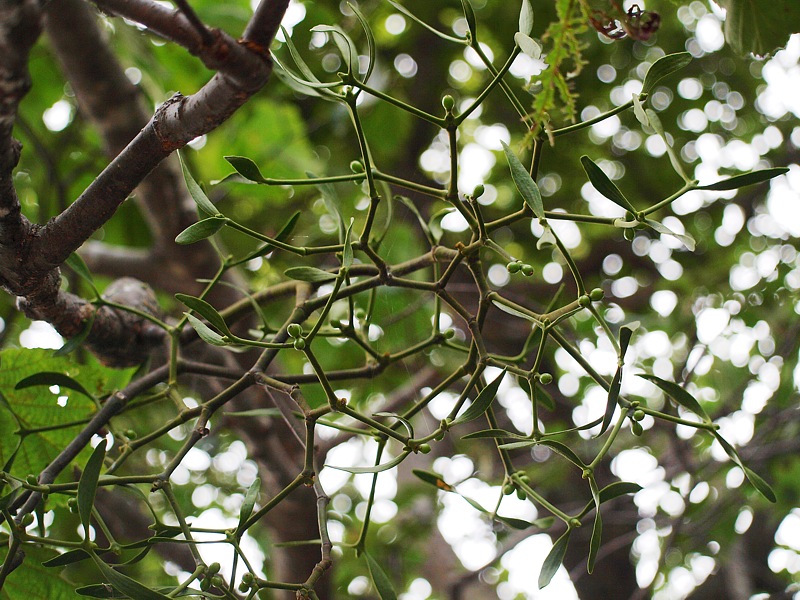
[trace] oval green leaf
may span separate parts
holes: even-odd
[[[91,518],[91,514],[98,482],[104,459],[106,450],[106,441],[102,440],[94,449],[81,475],[77,490],[77,503],[80,519],[84,529],[84,539],[89,539],[89,531]]]
[[[642,94],[649,94],[654,88],[658,81],[689,64],[693,58],[689,52],[680,52],[661,57],[651,66],[646,75],[643,83]]]
[[[241,175],[247,179],[259,183],[263,183],[266,181],[255,162],[248,158],[240,156],[224,156],[225,160]]]
[[[336,275],[326,271],[313,267],[300,266],[287,269],[284,273],[286,276],[292,279],[314,283],[336,280]]]
[[[174,297],[197,314],[204,318],[214,327],[221,332],[227,334],[231,333],[223,318],[214,307],[204,300],[186,294],[178,293]]]
[[[367,563],[368,569],[374,586],[381,600],[397,600],[397,596],[388,577],[377,561],[364,550],[363,555]]]
[[[696,399],[688,392],[684,388],[673,382],[667,381],[651,374],[638,374],[638,376],[652,382],[662,390],[665,394],[671,398],[681,406],[700,417],[706,422],[710,422],[710,418]]]
[[[519,16],[519,32],[529,36],[532,31],[534,19],[534,14],[533,9],[529,0],[523,0],[522,3]]]
[[[464,413],[453,422],[454,425],[464,423],[472,420],[484,414],[488,409],[497,394],[498,389],[502,380],[505,375],[506,371],[504,370],[480,392],[475,400],[467,409]]]
[[[215,216],[204,219],[193,224],[188,227],[175,238],[175,242],[182,245],[191,244],[207,238],[219,231],[227,223],[227,218],[219,216]]]
[[[221,213],[208,198],[205,193],[200,187],[190,173],[179,151],[178,155],[185,182],[190,195],[200,210],[210,216],[214,216]]]
[[[501,141],[510,169],[513,181],[526,203],[531,209],[533,213],[539,220],[545,218],[542,198],[539,188],[525,168],[508,145]]]
[[[551,550],[548,554],[542,566],[538,580],[538,586],[541,590],[549,584],[561,565],[566,552],[572,529],[568,529],[554,544]]]
[[[204,323],[189,313],[185,313],[190,324],[197,333],[200,338],[207,343],[217,346],[224,346],[228,344],[223,337],[211,329]]]

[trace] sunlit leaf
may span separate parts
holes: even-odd
[[[413,468],[412,473],[421,480],[443,491],[450,492],[455,491],[455,488],[445,482],[441,475],[431,472]]]
[[[395,419],[403,425],[407,432],[409,438],[414,438],[414,430],[412,425],[410,421],[394,413],[384,412],[377,412],[372,416],[386,417]]]
[[[522,52],[533,59],[539,59],[541,56],[542,48],[538,43],[529,36],[521,32],[517,32],[514,37],[515,42]]]
[[[461,2],[465,17],[473,42],[477,40],[477,22],[474,10],[469,0],[461,0]]]
[[[746,477],[757,491],[766,499],[772,503],[776,503],[778,501],[774,491],[767,482],[749,467],[742,465],[742,469]]]
[[[228,344],[221,335],[211,329],[204,323],[189,313],[185,313],[190,324],[197,333],[200,338],[207,343],[217,346],[224,346]]]
[[[534,215],[539,219],[545,219],[542,197],[540,191],[537,185],[533,180],[528,172],[508,145],[501,141],[510,169],[513,181],[526,203],[531,209]]]
[[[191,309],[197,314],[204,318],[219,331],[224,333],[229,334],[229,330],[223,318],[214,307],[204,300],[186,294],[176,293],[175,298]]]
[[[645,77],[643,84],[642,93],[649,94],[660,80],[691,63],[692,57],[689,52],[681,52],[663,56],[656,60],[649,69]]]
[[[689,234],[679,234],[671,230],[659,222],[645,218],[644,224],[661,234],[672,236],[679,240],[689,251],[695,251],[696,243],[693,237]]]
[[[529,36],[532,31],[534,20],[534,12],[530,2],[530,0],[522,0],[522,3],[519,16],[519,27],[518,31]]]
[[[697,189],[704,190],[719,191],[723,191],[735,189],[763,182],[783,174],[787,173],[790,169],[783,167],[754,171],[734,176],[716,183],[703,186],[698,186]]]
[[[583,167],[590,181],[597,191],[610,200],[619,206],[635,214],[637,211],[618,188],[598,165],[587,156],[583,155],[580,159]]]

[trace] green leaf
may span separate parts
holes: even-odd
[[[519,32],[529,36],[532,31],[534,20],[534,14],[533,9],[529,0],[522,0],[522,3],[519,16],[519,26],[518,30]]]
[[[376,62],[375,38],[367,20],[355,4],[348,2],[349,8],[353,11],[360,23],[364,31],[368,46],[368,64],[367,69],[363,77],[362,82],[366,83],[370,77]]]
[[[315,185],[321,194],[324,203],[330,215],[334,217],[337,223],[338,231],[338,238],[340,243],[343,243],[345,230],[344,220],[339,209],[341,202],[334,186],[330,183],[321,183]],[[306,172],[307,176],[312,179],[316,176],[310,172]]]
[[[58,372],[43,371],[24,378],[15,385],[14,389],[19,390],[36,386],[51,386],[55,385],[73,390],[89,398],[94,398],[80,383],[68,375]]]
[[[77,503],[80,519],[85,531],[84,539],[89,540],[89,531],[91,520],[91,514],[100,473],[102,468],[106,450],[106,442],[104,438],[95,448],[81,475],[77,491]]]
[[[210,216],[215,216],[221,213],[208,198],[192,176],[187,167],[180,152],[177,152],[185,182],[190,195],[197,205],[200,210]]]
[[[74,252],[68,256],[65,262],[72,270],[89,284],[96,297],[101,296],[95,285],[90,271],[81,256]]]
[[[278,417],[282,415],[279,409],[275,408],[263,408],[261,409],[255,409],[239,411],[227,411],[223,413],[227,417],[266,417],[270,418],[274,417]]]
[[[699,186],[695,189],[703,190],[722,191],[735,189],[763,182],[786,173],[790,170],[785,167],[765,169],[737,175],[710,185]]]
[[[538,586],[541,590],[549,584],[561,565],[566,552],[569,539],[572,530],[568,528],[565,532],[555,543],[545,559],[540,572],[538,580]]]
[[[382,417],[386,417],[395,419],[403,425],[407,432],[409,438],[414,438],[414,430],[412,425],[409,420],[394,413],[386,412],[379,412],[373,414],[373,416]]]
[[[354,474],[367,474],[376,473],[388,470],[400,464],[410,454],[410,450],[406,450],[389,462],[369,467],[339,467],[332,465],[326,465],[324,466]]]
[[[317,32],[329,33],[348,67],[348,71],[352,76],[357,78],[359,74],[359,69],[358,52],[353,41],[342,29],[337,26],[325,25],[318,25],[311,28],[310,31]]]
[[[681,406],[700,417],[707,423],[711,421],[708,415],[696,399],[688,392],[684,388],[673,382],[667,381],[651,374],[638,374],[638,376],[652,382],[662,390],[665,394],[671,398]]]
[[[586,466],[584,463],[572,449],[560,442],[553,440],[546,439],[539,441],[539,444],[550,448],[554,451],[559,454],[578,467],[582,469]]]
[[[397,596],[388,577],[377,561],[365,551],[362,554],[366,560],[371,579],[376,590],[381,600],[397,600]]]
[[[480,392],[473,403],[453,423],[453,425],[460,424],[470,421],[484,414],[488,409],[492,402],[495,398],[501,382],[505,375],[506,371],[504,370]]]
[[[237,528],[237,532],[241,532],[245,524],[252,514],[261,486],[261,482],[260,478],[256,477],[246,494],[240,510],[239,521]]]
[[[431,472],[413,468],[412,473],[421,480],[443,491],[450,492],[454,492],[455,488],[444,481],[441,475]]]
[[[534,215],[539,219],[545,219],[542,197],[539,188],[533,180],[528,172],[507,144],[501,141],[510,169],[513,181],[526,203],[531,209]]]
[[[76,563],[90,558],[92,556],[85,550],[78,548],[63,553],[43,562],[41,566],[50,567],[60,567]]]
[[[619,335],[620,355],[620,359],[624,360],[630,341],[634,332],[640,327],[640,323],[637,320],[621,327]]]
[[[746,477],[757,491],[766,499],[772,503],[776,503],[778,501],[775,493],[769,484],[755,472],[747,466],[741,465],[742,469]]]
[[[451,207],[447,207],[438,211],[431,216],[428,222],[428,228],[435,243],[438,245],[443,236],[444,232],[441,226],[441,220],[447,215],[453,212],[455,209]]]
[[[217,346],[223,346],[227,345],[226,340],[219,334],[211,329],[204,323],[189,313],[185,313],[190,324],[197,333],[200,338],[207,343]]]
[[[24,550],[26,558],[4,581],[0,593],[0,600],[74,600],[75,596],[74,585],[60,576],[58,572],[43,566],[43,563],[57,556],[54,551],[31,544],[24,544]],[[5,542],[0,549],[0,565],[7,559],[8,546]]]
[[[470,433],[461,437],[461,439],[471,439],[494,438],[528,439],[526,438],[528,437],[502,429],[488,429]]]
[[[610,484],[601,489],[598,495],[601,504],[620,496],[637,492],[643,489],[640,485],[632,482],[618,481]]]
[[[351,231],[355,220],[351,218],[350,222],[345,234],[342,261],[342,266],[348,269],[352,266],[354,258],[351,237]]]
[[[642,91],[643,94],[649,94],[660,80],[675,72],[689,64],[693,58],[689,52],[681,52],[663,56],[656,60],[649,69],[644,79]]]
[[[533,59],[539,59],[541,56],[542,48],[538,43],[529,36],[521,32],[517,32],[514,37],[515,42],[522,52]]]
[[[583,155],[580,159],[583,167],[592,185],[605,197],[626,210],[636,214],[636,210],[618,188],[608,177],[598,165],[587,156]]]
[[[659,222],[645,218],[643,224],[651,228],[660,234],[673,236],[684,244],[689,251],[695,251],[696,243],[693,237],[688,234],[679,234],[671,230]]]
[[[302,211],[296,211],[281,229],[273,238],[278,241],[285,242],[291,235],[298,221]],[[261,257],[271,252],[275,249],[274,245],[267,243],[244,257],[236,260],[233,264],[238,265],[249,261],[257,257]]]
[[[207,238],[219,231],[228,221],[227,217],[217,216],[213,216],[199,221],[191,225],[184,230],[175,238],[175,242],[182,245],[191,244]]]
[[[121,598],[129,598],[128,596],[118,591],[106,584],[91,584],[93,585],[83,586],[75,589],[75,593],[79,595],[94,598],[108,599]]]
[[[96,555],[92,552],[92,557],[96,565],[101,572],[103,576],[115,589],[136,600],[168,600],[168,597],[115,570],[104,562]]]
[[[727,42],[737,54],[745,56],[751,53],[759,57],[765,57],[787,44],[790,34],[800,31],[800,4],[795,0],[772,0],[768,3],[751,0],[720,0],[719,5],[726,10],[726,18],[724,24],[724,34]]]
[[[262,183],[266,181],[255,162],[248,158],[240,156],[224,156],[225,160],[242,176],[251,181]]]
[[[623,370],[622,365],[619,365],[609,388],[607,403],[598,437],[603,434],[609,427],[615,411],[620,393]]]
[[[426,23],[411,12],[402,5],[394,0],[385,0],[402,14],[406,16],[437,36],[445,40],[461,44],[463,44],[465,39],[452,36],[439,31]]]
[[[204,300],[186,294],[176,293],[175,298],[197,314],[204,318],[214,327],[219,331],[230,336],[230,331],[222,316],[217,311],[214,307]]]
[[[54,353],[55,356],[62,356],[67,355],[79,347],[84,342],[91,332],[97,312],[93,311],[90,317],[85,321],[81,330],[77,335],[69,339],[61,348],[57,349]]]
[[[292,279],[314,283],[336,280],[336,275],[335,274],[313,267],[308,267],[302,266],[300,267],[294,267],[287,269],[284,273],[286,276]]]
[[[596,511],[590,544],[590,548],[587,561],[587,569],[588,573],[593,573],[594,568],[601,543],[602,531],[602,519],[600,509]]]
[[[407,197],[396,194],[395,199],[403,204],[415,215],[426,238],[431,245],[435,245],[436,243],[426,222],[416,205]]]
[[[473,7],[468,0],[461,0],[461,3],[471,36],[473,42],[477,41],[477,22]]]

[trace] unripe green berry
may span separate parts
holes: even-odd
[[[351,172],[356,173],[363,173],[365,170],[364,164],[361,161],[355,160],[350,163]]]
[[[427,454],[431,452],[432,449],[429,443],[423,443],[418,446],[418,451],[423,454]]]
[[[26,482],[30,485],[38,485],[38,479],[35,475],[31,474],[26,477]]]
[[[593,288],[595,289],[591,290],[590,295],[591,300],[596,302],[602,300],[604,296],[604,291],[600,288]]]
[[[533,275],[534,273],[534,268],[529,264],[523,264],[521,267],[521,271],[524,276],[528,277]]]
[[[211,585],[211,578],[207,577],[200,582],[200,587],[201,591],[207,591],[210,589]]]
[[[28,513],[22,517],[21,522],[21,526],[23,527],[27,527],[32,524],[34,520],[34,516],[32,514]]]
[[[306,348],[306,343],[303,338],[299,338],[294,340],[293,345],[294,349],[300,351]]]
[[[224,579],[219,575],[215,575],[211,578],[211,582],[214,587],[222,587],[224,584]]]
[[[515,487],[512,483],[508,483],[503,486],[503,494],[505,495],[509,495],[515,492]]]
[[[252,573],[248,571],[248,572],[244,573],[242,577],[242,581],[247,583],[249,584],[253,582],[254,581],[254,577]]]
[[[216,562],[215,562],[208,565],[207,572],[210,576],[216,575],[220,571],[221,567],[220,563]]]
[[[516,491],[517,498],[520,500],[525,500],[527,496],[525,492],[521,489],[517,488]]]
[[[635,410],[633,413],[633,419],[638,422],[643,420],[645,416],[645,412],[642,410]]]
[[[475,188],[472,195],[474,199],[477,199],[483,195],[485,191],[485,187],[481,184],[480,184],[475,187]]]
[[[641,424],[637,421],[633,421],[631,424],[631,429],[632,433],[636,436],[641,436],[643,433],[643,428]]]
[[[455,330],[451,328],[448,328],[442,332],[442,335],[444,339],[452,339],[455,335]]]
[[[635,238],[635,233],[632,228],[631,230],[630,228],[626,228],[623,233],[624,237],[627,241],[631,241]]]
[[[532,482],[531,481],[530,477],[526,474],[522,473],[519,478],[522,482],[526,484],[530,484]]]
[[[132,429],[129,429],[125,431],[125,436],[129,439],[135,439],[139,436],[138,435],[136,431]]]
[[[589,295],[585,294],[578,298],[578,301],[579,305],[585,308],[591,305],[591,299]]]
[[[522,263],[518,262],[520,261],[517,261],[513,262],[509,262],[506,267],[508,272],[513,274],[519,272],[522,267]]]
[[[442,105],[446,112],[452,112],[455,105],[455,99],[450,95],[445,95],[442,99]]]
[[[78,510],[78,506],[76,498],[72,497],[67,500],[67,506],[70,512],[76,514],[77,514]]]
[[[291,323],[287,328],[287,332],[290,337],[295,338],[299,338],[302,334],[302,326],[297,323]]]
[[[250,587],[248,584],[243,581],[239,584],[238,589],[239,591],[244,593],[248,591]]]
[[[553,376],[549,373],[542,373],[539,378],[540,382],[544,385],[547,385],[551,383],[553,379]]]

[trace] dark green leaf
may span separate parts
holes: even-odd
[[[98,482],[104,459],[106,450],[106,442],[104,438],[95,448],[86,465],[80,478],[77,491],[77,504],[81,522],[84,528],[85,534],[85,539],[89,539],[89,530],[91,519],[91,514]]]
[[[526,203],[531,209],[533,213],[539,220],[545,218],[542,198],[539,188],[533,180],[528,172],[507,144],[501,142],[509,165],[513,181]]]
[[[198,315],[204,318],[214,327],[219,331],[225,334],[231,334],[222,316],[218,313],[216,309],[207,302],[199,298],[177,292],[174,297]]]
[[[92,329],[95,320],[96,312],[92,312],[91,316],[85,321],[81,330],[77,335],[69,339],[61,348],[57,349],[54,353],[55,356],[64,356],[79,348],[89,335]]]
[[[413,469],[412,473],[421,480],[432,485],[438,489],[448,492],[454,492],[455,488],[445,482],[441,476],[435,473],[418,469]]]
[[[282,414],[278,408],[264,408],[262,409],[253,409],[249,410],[224,412],[225,417],[278,417]]]
[[[639,328],[640,324],[637,320],[627,325],[621,326],[619,335],[620,355],[620,359],[624,360],[625,355],[631,339],[634,332]]]
[[[623,371],[623,367],[620,365],[617,369],[609,389],[606,407],[600,431],[597,436],[602,435],[609,427],[615,411],[620,392]]]
[[[288,269],[284,272],[286,276],[292,279],[314,283],[336,280],[336,275],[314,267],[308,267],[302,266],[300,267],[293,267]]]
[[[561,565],[566,552],[569,539],[572,530],[568,528],[563,535],[555,542],[551,550],[547,556],[542,566],[538,580],[538,586],[541,590],[549,584]]]
[[[184,161],[180,152],[178,154],[183,175],[190,195],[197,205],[200,210],[210,216],[220,215],[219,211],[209,199],[194,179],[188,169]]]
[[[255,162],[248,158],[239,156],[224,156],[225,160],[229,162],[238,173],[247,179],[255,182],[262,183],[266,181]]]
[[[775,493],[769,484],[755,472],[751,469],[743,465],[742,468],[746,477],[757,491],[766,499],[772,503],[777,503],[777,498]]]
[[[664,380],[654,375],[648,374],[638,374],[639,377],[649,380],[657,386],[668,396],[684,408],[699,416],[706,422],[710,422],[710,418],[696,399],[688,392],[684,388],[673,382]]]
[[[572,463],[582,469],[586,466],[584,463],[571,448],[560,442],[553,440],[546,439],[539,441],[539,444],[548,447],[565,458]]]
[[[503,378],[504,378],[506,371],[504,370],[480,392],[474,402],[468,407],[466,411],[453,422],[454,425],[464,423],[472,420],[484,414],[488,409],[497,394],[497,391]]]
[[[590,181],[597,191],[610,200],[622,208],[635,214],[637,211],[612,181],[608,177],[598,165],[587,156],[583,155],[580,159],[583,167]]]
[[[168,597],[115,570],[100,559],[97,555],[92,554],[92,558],[105,579],[117,590],[136,600],[168,600]]]
[[[519,18],[519,26],[518,31],[529,36],[532,31],[534,19],[534,13],[531,5],[530,0],[522,0],[522,3]]]
[[[461,2],[464,13],[473,42],[477,41],[477,25],[476,18],[473,7],[468,0],[461,0]]]
[[[71,377],[63,373],[44,371],[24,378],[15,385],[15,389],[18,390],[36,386],[51,386],[55,385],[73,390],[89,398],[94,398],[80,383]]]
[[[767,3],[750,0],[720,0],[719,5],[727,11],[724,26],[725,39],[738,54],[745,56],[750,53],[762,58],[786,45],[791,34],[798,32],[800,20],[800,4],[795,0],[772,0]]]
[[[43,566],[48,567],[59,567],[79,562],[90,558],[90,554],[86,551],[82,549],[73,549],[57,556],[42,563]]]
[[[508,517],[503,517],[499,515],[495,515],[495,519],[501,522],[514,529],[519,530],[524,530],[534,526],[534,524],[530,522],[521,519]]]
[[[710,185],[699,186],[696,188],[702,190],[723,191],[735,189],[763,182],[788,172],[789,168],[782,167],[776,168],[765,169],[737,175]]]
[[[224,346],[228,344],[221,335],[211,329],[204,323],[189,313],[185,313],[190,324],[195,330],[200,338],[207,343],[217,346]]]
[[[93,584],[86,586],[80,587],[75,590],[75,593],[81,596],[106,599],[112,598],[129,598],[128,596],[115,590],[109,584]]]
[[[252,514],[260,490],[261,484],[260,478],[256,477],[246,494],[240,510],[239,521],[237,531],[241,532],[243,527]]]
[[[631,482],[620,481],[612,483],[601,489],[598,495],[601,504],[611,500],[622,495],[636,493],[642,489],[641,485]]]
[[[660,57],[649,69],[645,77],[642,90],[642,93],[649,94],[654,88],[658,81],[689,64],[693,58],[689,52],[681,52]]]
[[[207,238],[219,231],[227,223],[227,218],[219,216],[214,216],[199,221],[191,225],[181,232],[175,239],[176,243],[184,245],[191,244]]]
[[[344,241],[344,245],[342,257],[342,266],[349,269],[352,266],[354,257],[351,238],[351,234],[354,221],[351,217],[350,223],[346,231]]]
[[[377,561],[370,556],[365,550],[363,555],[367,563],[368,569],[374,586],[381,600],[396,600],[397,596],[388,577]]]
[[[324,465],[334,469],[356,474],[363,474],[376,473],[388,470],[400,464],[410,453],[410,451],[406,450],[389,462],[369,467],[339,467],[332,465]]]

